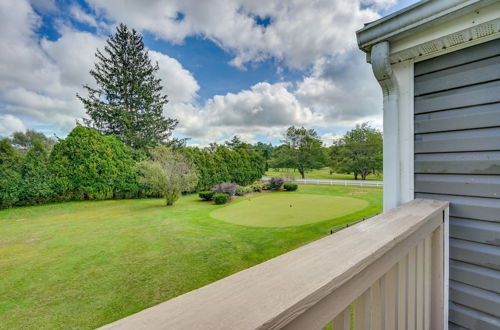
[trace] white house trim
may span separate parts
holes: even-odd
[[[408,202],[414,199],[414,106],[413,98],[414,92],[414,64],[413,60],[403,61],[392,65],[398,83],[399,89],[398,107],[399,117],[398,121],[399,129],[399,160],[400,164],[399,183],[400,202],[397,205]]]
[[[384,211],[415,198],[413,173],[414,165],[413,118],[414,112],[413,105],[414,63],[500,37],[500,1],[482,0],[425,0],[367,25],[357,33],[359,47],[367,53],[367,61],[372,63],[373,71],[383,90],[384,102]]]
[[[392,68],[389,58],[389,42],[382,42],[373,46],[371,50],[372,67],[373,72],[381,87],[383,92],[383,116],[384,134],[383,155],[384,159],[383,168],[384,173],[387,173],[384,178],[384,191],[389,191],[393,193],[384,195],[384,210],[388,210],[401,204],[400,174],[401,170],[400,153],[399,140],[400,142],[399,125],[399,96],[398,82]]]
[[[496,0],[424,0],[378,20],[368,24],[357,32],[358,43],[360,48],[368,53],[372,46],[382,41],[390,41],[392,42],[406,38],[419,32],[435,26],[440,30],[441,25],[458,17],[463,16],[473,11],[499,2]]]
[[[469,25],[469,26],[458,31],[450,27],[442,30],[436,30],[436,27],[426,35],[418,34],[401,42],[394,42],[391,46],[392,51],[390,57],[392,64],[410,59],[414,59],[418,61],[437,56],[463,48],[469,47],[474,43],[480,43],[500,37],[500,19],[497,18],[478,24],[478,20],[484,21],[489,15],[474,17],[481,11],[477,10],[473,15],[469,15],[465,21],[470,24],[466,24],[463,19],[461,24],[454,22],[456,24],[447,24],[457,28]],[[500,12],[500,3],[499,3],[480,10],[489,13]],[[449,30],[450,33],[443,34],[443,30]],[[429,40],[429,37],[434,39],[429,41],[421,42],[423,40]]]
[[[384,211],[413,199],[414,195],[414,63],[478,44],[500,38],[500,0],[425,0],[377,21],[368,24],[357,33],[359,47],[367,54],[367,61],[372,63],[373,71],[383,90],[384,105]],[[445,313],[443,328],[448,330],[449,254],[449,213],[445,211],[444,218],[444,309]]]

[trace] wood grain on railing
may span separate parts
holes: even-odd
[[[350,305],[355,314],[354,322],[350,324],[349,330],[381,329],[385,330],[408,329],[441,329],[443,322],[440,311],[443,307],[442,302],[443,287],[441,286],[443,265],[442,253],[434,252],[442,249],[442,223],[432,232],[415,246],[400,260],[380,278],[376,280],[373,284]],[[340,321],[339,317],[342,313],[333,319],[333,329],[345,324]]]
[[[109,329],[320,329],[333,321],[333,329],[387,329],[406,328],[429,329],[429,324],[440,324],[438,307],[442,305],[442,283],[435,283],[434,279],[442,280],[443,252],[434,250],[442,248],[443,210],[447,208],[448,202],[418,199],[263,263],[103,327]]]

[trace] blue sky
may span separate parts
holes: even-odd
[[[88,73],[93,64],[95,50],[101,47],[120,21],[141,32],[152,58],[160,64],[160,76],[170,100],[164,115],[179,119],[180,123],[174,135],[191,138],[190,143],[204,145],[213,141],[222,141],[236,134],[250,142],[261,141],[277,143],[286,126],[299,125],[315,128],[327,143],[356,124],[366,121],[377,127],[381,127],[381,94],[362,53],[356,47],[355,33],[363,24],[411,4],[416,1],[374,0],[261,1],[243,0],[215,0],[204,2],[192,0],[149,1],[147,6],[137,1],[103,0],[58,1],[54,0],[19,0],[0,4],[0,44],[3,50],[0,56],[0,135],[9,135],[12,131],[32,128],[60,136],[66,135],[85,114],[82,105],[75,97],[76,93],[85,94],[81,87],[84,83],[93,84]]]

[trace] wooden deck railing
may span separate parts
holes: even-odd
[[[443,329],[445,322],[445,296],[446,270],[443,261],[446,257],[444,225],[448,204],[442,201],[418,199],[263,263],[103,327],[105,329],[319,329],[325,328],[339,329]]]

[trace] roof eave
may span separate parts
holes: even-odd
[[[466,13],[488,5],[498,0],[423,0],[399,11],[368,24],[363,28],[356,32],[359,48],[368,53],[373,45],[382,41],[392,41],[400,39],[410,34],[444,22],[460,16]]]

